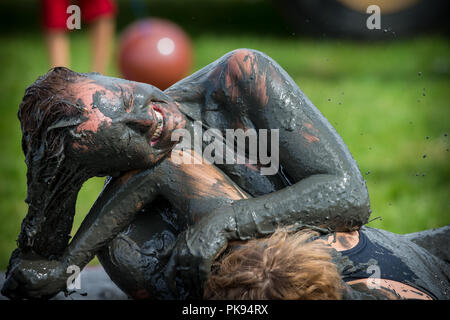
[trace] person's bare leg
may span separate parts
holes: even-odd
[[[99,18],[92,23],[90,32],[91,34],[92,58],[91,71],[98,72],[102,74],[106,72],[108,66],[111,50],[111,45],[113,38],[115,27],[115,23],[114,16],[105,16]]]
[[[45,33],[45,39],[49,56],[50,63],[51,67],[55,67],[60,66],[68,67],[70,63],[69,52],[69,41],[65,31],[49,31]]]

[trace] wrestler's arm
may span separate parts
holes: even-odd
[[[97,251],[110,241],[130,223],[143,206],[147,205],[160,193],[156,185],[158,181],[154,176],[155,168],[142,171],[130,171],[117,178],[112,178],[106,183],[104,188],[74,237],[61,256],[56,260],[44,260],[40,257],[24,256],[16,259],[1,292],[12,299],[31,298],[48,298],[65,289],[67,279],[70,275],[68,271],[70,266],[82,269],[93,259]]]
[[[242,191],[218,169],[211,164],[203,163],[194,164],[193,157],[200,157],[193,152],[188,152],[184,155],[184,159],[191,164],[179,163],[173,158],[183,157],[183,152],[177,150],[153,169],[127,173],[120,177],[108,182],[101,194],[85,219],[65,252],[62,260],[65,266],[76,265],[81,269],[94,257],[96,253],[132,222],[135,214],[145,207],[158,196],[166,198],[177,212],[177,223],[181,229],[193,224],[214,207],[227,206],[234,201],[246,197]],[[153,234],[144,234],[141,236],[151,238]],[[172,248],[165,248],[169,255]]]
[[[158,181],[155,177],[159,167],[141,171],[130,171],[117,178],[109,178],[104,188],[70,243],[64,252],[62,259],[63,265],[75,265],[82,268],[93,259],[97,251],[110,241],[121,231],[131,223],[137,213],[145,206],[152,202],[160,192],[157,186]]]
[[[81,269],[94,258],[95,254],[132,222],[136,214],[146,207],[159,195],[164,197],[168,200],[179,215],[177,220],[182,229],[187,225],[192,225],[210,211],[212,207],[227,206],[234,201],[248,196],[218,169],[210,164],[202,162],[194,164],[193,157],[200,157],[193,152],[189,152],[184,155],[182,151],[174,151],[167,159],[161,162],[155,168],[141,171],[130,171],[117,178],[108,178],[104,188],[78,230],[75,236],[59,259],[50,261],[42,259],[38,262],[22,258],[16,265],[15,271],[12,271],[4,290],[10,298],[36,298],[49,297],[64,289],[68,275],[67,270],[69,266],[75,266]],[[179,163],[173,157],[183,157],[193,164]],[[171,248],[165,248],[170,255]],[[151,237],[151,233],[142,237]],[[40,274],[39,279],[34,276]]]

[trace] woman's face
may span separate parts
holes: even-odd
[[[93,169],[99,174],[111,174],[111,172],[151,167],[159,160],[168,154],[176,142],[171,141],[171,131],[185,126],[185,120],[174,101],[160,90],[150,85],[121,79],[102,76],[98,74],[89,74],[84,78],[68,87],[68,93],[73,101],[83,110],[83,115],[76,121],[77,125],[69,130],[72,138],[69,149],[74,158]]]

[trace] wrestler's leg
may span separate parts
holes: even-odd
[[[181,109],[187,113],[201,113],[203,121],[210,127],[222,130],[229,129],[280,129],[280,159],[295,182],[315,173],[337,172],[345,170],[351,173],[359,173],[355,163],[342,140],[329,123],[279,64],[263,53],[247,49],[238,49],[226,55],[169,88],[164,92],[179,102]]]
[[[261,52],[245,49],[239,49],[230,53],[166,90],[166,93],[174,98],[186,112],[199,113],[208,126],[223,130],[240,128],[271,129],[279,130],[279,140],[273,151],[278,151],[278,161],[284,168],[293,185],[266,196],[239,202],[240,217],[249,216],[240,221],[243,228],[257,232],[258,228],[246,228],[253,223],[252,212],[264,213],[266,225],[280,221],[287,223],[294,223],[300,221],[307,225],[325,226],[337,231],[350,231],[358,228],[367,222],[370,214],[368,192],[363,178],[347,147],[334,129],[285,71],[273,60]],[[232,166],[225,165],[220,168],[228,175]],[[266,203],[270,203],[271,208],[267,209]]]
[[[450,264],[450,249],[449,245],[450,241],[450,224],[440,228],[432,229],[403,235],[404,237],[410,240],[444,261]]]
[[[265,54],[257,51],[242,49],[234,52],[228,57],[216,82],[215,96],[212,92],[209,100],[214,100],[223,104],[223,108],[227,110],[231,119],[231,128],[240,127],[246,128],[252,126],[257,129],[278,129],[280,134],[279,141],[279,154],[280,160],[295,183],[313,174],[324,173],[347,173],[360,177],[359,171],[347,148],[340,137],[328,122],[281,66]]]

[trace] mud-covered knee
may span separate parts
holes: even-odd
[[[227,60],[228,72],[231,77],[235,79],[242,79],[250,76],[254,70],[256,66],[257,58],[254,50],[248,49],[237,49],[232,51]]]

